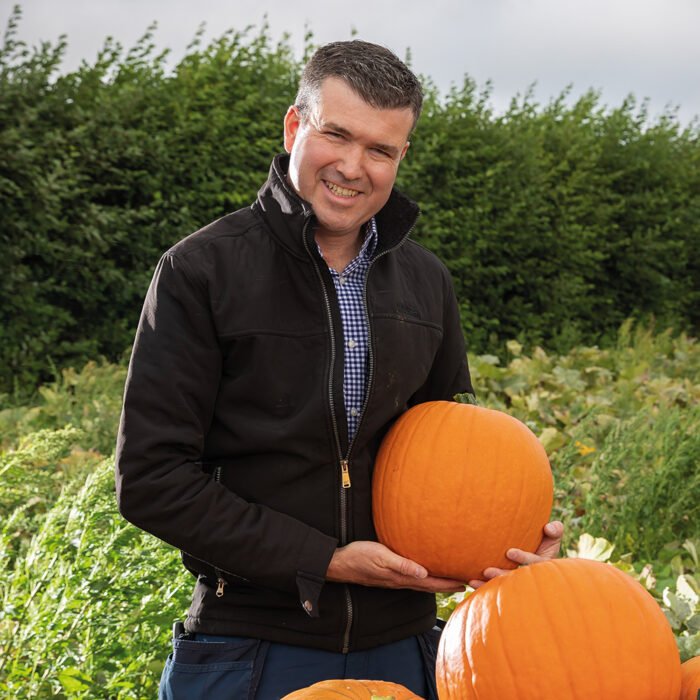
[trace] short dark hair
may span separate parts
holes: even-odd
[[[306,118],[317,98],[324,80],[329,77],[340,78],[371,106],[381,109],[410,108],[414,116],[411,132],[415,127],[422,111],[423,93],[419,80],[407,66],[389,49],[379,45],[358,40],[329,43],[317,49],[307,63],[301,77],[295,103],[302,118]]]

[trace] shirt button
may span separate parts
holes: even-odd
[[[358,409],[356,408],[351,408],[350,413],[350,415],[354,417],[358,415]]]
[[[356,342],[353,340],[349,340],[348,342],[348,346],[350,349],[354,349],[356,346]]]
[[[343,276],[339,276],[339,283],[341,284],[345,284],[346,280],[347,279]]]

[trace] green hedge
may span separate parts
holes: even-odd
[[[101,355],[115,360],[129,347],[151,272],[162,250],[209,221],[249,203],[266,176],[271,155],[282,150],[282,117],[293,98],[301,64],[286,41],[272,43],[267,28],[228,33],[204,47],[197,37],[173,71],[165,71],[165,54],[156,54],[150,29],[129,52],[109,40],[95,62],[66,75],[59,72],[65,41],[28,50],[17,38],[20,10],[14,8],[0,55],[0,346],[0,392],[20,392],[52,377],[51,367],[79,366]],[[644,109],[630,100],[610,111],[590,92],[570,106],[565,96],[541,108],[528,96],[514,103],[505,115],[495,116],[488,107],[488,92],[478,92],[471,80],[441,98],[428,81],[426,110],[400,172],[399,184],[424,210],[414,236],[445,259],[455,280],[470,352],[500,351],[510,338],[563,351],[578,343],[605,342],[613,337],[623,318],[656,316],[658,326],[697,328],[699,310],[697,243],[700,238],[700,147],[697,124],[683,131],[672,114],[650,124]]]
[[[161,252],[211,219],[250,203],[267,173],[271,154],[281,150],[281,117],[293,98],[297,74],[287,45],[272,47],[266,34],[228,33],[204,49],[195,44],[170,76],[163,69],[165,55],[154,55],[150,32],[127,54],[109,40],[95,64],[55,78],[65,43],[28,52],[13,39],[14,17],[0,59],[0,238],[4,254],[0,258],[0,391],[35,383],[48,366],[47,357],[60,367],[103,355],[115,359],[130,345],[148,282]]]
[[[700,240],[700,144],[697,125],[683,131],[672,114],[649,126],[644,106],[637,109],[633,98],[611,111],[599,106],[597,94],[589,92],[569,107],[564,96],[541,109],[529,97],[513,102],[505,115],[495,117],[488,108],[488,92],[479,93],[468,79],[462,89],[452,91],[442,103],[433,100],[420,125],[399,181],[422,204],[425,214],[417,232],[421,240],[444,258],[454,277],[470,348],[498,350],[511,337],[531,346],[539,344],[564,352],[577,344],[611,340],[624,318],[655,316],[660,326],[696,327],[700,318],[699,271],[696,249]]]

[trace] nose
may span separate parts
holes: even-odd
[[[336,166],[339,173],[349,182],[357,180],[362,177],[363,169],[363,149],[358,145],[353,145],[343,149],[342,155],[339,159]]]

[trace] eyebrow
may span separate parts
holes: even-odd
[[[352,136],[351,132],[341,126],[331,122],[324,122],[323,127],[330,130],[335,131],[345,136],[350,137]],[[371,146],[387,152],[393,157],[398,157],[399,151],[394,145],[379,143],[375,143]]]

